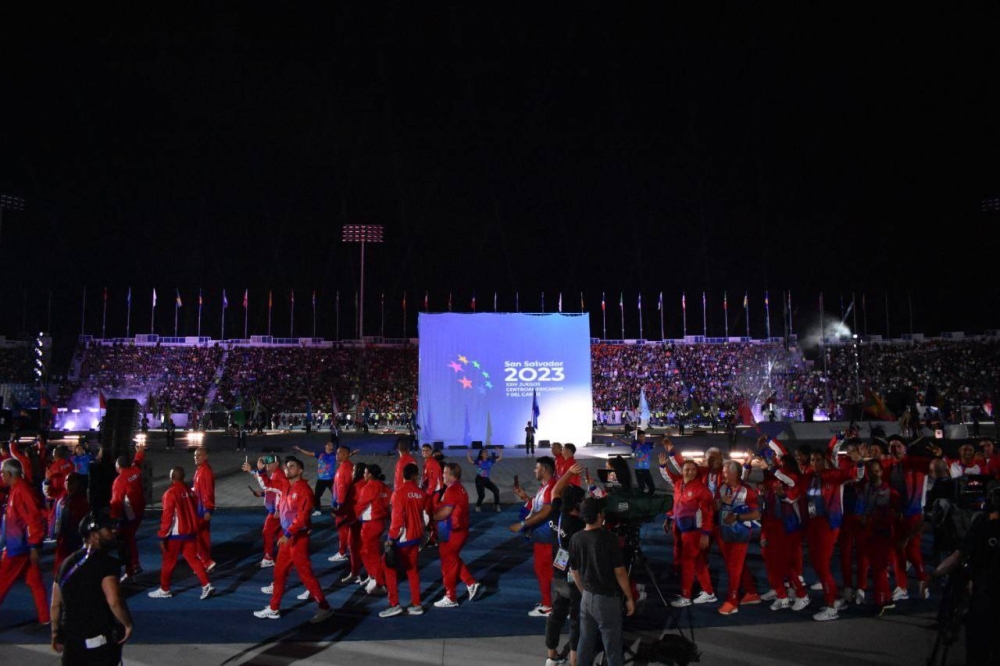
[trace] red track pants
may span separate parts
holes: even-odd
[[[889,562],[893,559],[895,545],[892,537],[869,533],[867,542],[874,582],[875,604],[882,607],[891,601],[888,573]],[[905,564],[903,568],[905,578]]]
[[[209,579],[205,570],[205,565],[198,556],[198,549],[195,537],[186,539],[171,539],[166,541],[166,547],[162,554],[162,565],[160,579],[160,588],[169,592],[171,584],[171,578],[179,556],[183,556],[203,587],[209,584]]]
[[[824,516],[809,519],[807,534],[811,562],[823,586],[825,605],[833,608],[838,594],[838,589],[831,571],[831,564],[834,547],[837,541],[839,529],[832,529]]]
[[[451,533],[448,541],[439,543],[439,552],[443,582],[447,597],[453,601],[457,601],[456,587],[459,579],[468,586],[473,584],[477,581],[471,574],[460,556],[460,551],[468,537],[468,532],[464,530]]]
[[[309,557],[309,549],[310,539],[307,533],[299,533],[294,535],[279,547],[274,570],[274,580],[270,608],[274,610],[279,610],[290,569],[294,567],[301,581],[310,593],[312,598],[318,602],[320,608],[330,608],[321,587],[312,569]]]
[[[385,528],[385,520],[373,520],[362,523],[359,532],[361,558],[369,576],[375,579],[377,586],[385,586],[385,570],[382,560],[381,545],[380,538]],[[352,546],[352,561],[354,551]]]
[[[396,546],[396,559],[397,567],[384,567],[385,575],[388,592],[389,606],[399,605],[398,586],[398,577],[399,573],[405,573],[409,581],[411,600],[411,606],[421,606],[419,571],[417,564],[417,559],[419,551],[419,544],[404,547]]]
[[[0,605],[16,580],[23,578],[30,590],[35,604],[39,622],[43,624],[50,622],[49,607],[39,565],[32,563],[29,554],[9,556],[5,552],[0,560]]]
[[[838,538],[843,587],[863,590],[867,589],[868,566],[869,568],[866,538],[866,532],[858,517],[854,515],[849,515],[844,517]],[[853,570],[855,563],[857,567],[856,577]],[[853,557],[855,548],[857,553],[856,558]]]
[[[542,606],[551,607],[552,603],[551,584],[553,577],[553,570],[551,544],[541,543],[534,543],[533,548],[534,570],[538,582],[542,597]]]
[[[908,579],[906,571],[906,561],[912,563],[917,580],[922,581],[927,579],[927,574],[925,573],[921,550],[921,535],[919,531],[902,546],[894,545],[894,564],[896,584],[904,589],[908,587]],[[912,533],[923,520],[923,515],[917,515],[900,518],[897,528],[897,534],[903,536]]]
[[[727,600],[738,605],[740,598],[739,590],[741,586],[746,594],[757,593],[756,584],[746,565],[746,555],[749,543],[737,542],[725,542],[720,539],[720,546],[727,571],[728,583]]]
[[[210,529],[211,525],[210,520],[200,519],[197,528],[196,536],[197,544],[197,549],[198,555],[206,566],[213,561],[211,555],[211,533]]]
[[[281,530],[280,519],[276,514],[269,513],[265,519],[262,531],[264,559],[273,560],[276,554],[276,542]]]
[[[126,549],[125,562],[126,573],[130,575],[134,574],[140,568],[139,557],[139,553],[136,542],[136,534],[140,525],[140,520],[124,521],[119,530],[119,537],[124,544]]]
[[[769,583],[779,599],[787,599],[786,580],[790,583],[795,590],[798,597],[807,596],[807,591],[800,579],[801,573],[802,541],[801,532],[795,532],[788,534],[781,525],[765,526],[766,536],[761,540],[767,544],[762,546],[762,553]]]
[[[693,583],[696,577],[703,591],[709,594],[714,594],[714,589],[710,577],[707,563],[708,551],[700,548],[700,543],[702,532],[697,530],[681,533],[675,529],[675,549],[679,543],[681,580],[681,596],[685,598],[691,598]]]

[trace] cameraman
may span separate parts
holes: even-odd
[[[959,548],[944,560],[930,576],[935,578],[945,575],[957,567],[966,566],[971,584],[971,592],[968,611],[965,617],[967,658],[967,666],[983,666],[996,664],[1000,659],[1000,645],[996,642],[992,632],[995,623],[993,619],[1000,610],[1000,486],[994,485],[988,495],[988,517],[974,522]],[[927,582],[921,582],[922,595]]]

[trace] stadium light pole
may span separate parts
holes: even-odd
[[[365,258],[365,246],[369,243],[383,243],[383,225],[344,225],[342,229],[342,243],[360,243],[360,296],[358,312],[358,332],[360,340],[364,338],[363,322],[364,318],[364,292],[365,274],[364,270]]]
[[[13,195],[0,194],[0,242],[2,242],[2,232],[3,210],[24,211],[24,199]]]

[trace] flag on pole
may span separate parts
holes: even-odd
[[[728,311],[728,303],[727,294],[724,290],[724,301],[723,306],[724,304],[724,310]]]
[[[647,400],[645,395],[644,388],[641,388],[640,392],[639,409],[639,428],[645,423],[648,427],[650,419],[650,411]]]
[[[199,309],[203,304],[203,300],[202,291],[203,290],[199,289],[198,301]]]
[[[245,289],[243,301],[243,305],[244,309],[248,309],[248,289]]]
[[[424,307],[425,312],[429,311],[428,310],[429,296],[429,292],[425,290]]]
[[[474,292],[471,299],[471,308],[474,313],[476,309],[476,297],[475,292]]]
[[[537,429],[538,425],[538,420],[540,413],[537,397],[537,390],[533,388],[532,412],[531,410],[532,422],[532,427]]]
[[[498,294],[496,290],[495,289],[493,302],[494,306],[494,312],[497,312],[497,304]]]
[[[622,310],[622,312],[624,307],[623,296],[623,292],[620,292],[620,301],[619,306],[620,304],[620,310]]]
[[[103,392],[99,391],[99,409],[103,410],[107,410],[107,402]]]
[[[601,306],[602,312],[606,310],[605,293],[606,292],[602,292]]]
[[[745,296],[744,298],[743,305],[744,309],[748,309],[748,292],[745,292]]]
[[[229,302],[228,304],[228,300],[225,289],[223,289],[222,298],[222,305],[223,309],[224,309],[228,308]]]
[[[406,291],[404,291],[402,299],[402,308],[405,312],[407,306],[406,299]]]
[[[686,296],[684,292],[682,292],[682,311],[686,311]]]
[[[558,303],[558,312],[561,313],[562,311],[562,292],[559,292]]]
[[[108,291],[107,287],[104,287],[103,292],[103,299],[104,303],[107,303],[108,297]]]
[[[130,306],[131,304],[131,287],[129,287],[127,293],[127,305]]]
[[[580,309],[581,313],[585,311],[584,296],[582,291],[580,294]]]
[[[448,311],[450,312],[452,309],[452,294],[453,293],[449,292],[448,299]]]
[[[157,300],[157,296],[155,288],[152,291],[152,306],[155,308]]]
[[[316,305],[316,290],[314,289],[312,293],[312,306],[315,307]],[[383,293],[383,297],[384,299],[384,295]]]
[[[291,291],[290,289],[290,301],[291,305],[294,305],[295,301],[294,290],[293,288]]]
[[[642,308],[642,300],[641,291],[638,296],[638,303],[637,307],[640,311]]]
[[[176,297],[176,307],[182,307],[182,301],[181,297],[179,293],[179,290],[175,289]]]
[[[658,311],[662,311],[663,307],[663,295],[662,290],[659,294],[658,307]]]

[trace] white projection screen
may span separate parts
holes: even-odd
[[[533,393],[537,398],[539,412],[536,440],[571,442],[580,446],[590,441],[592,430],[592,406],[589,314],[577,314],[420,313],[418,321],[419,345],[419,381],[417,418],[420,442],[444,441],[445,445],[467,445],[476,440],[489,444],[511,446],[524,443],[525,427],[532,416]]]

